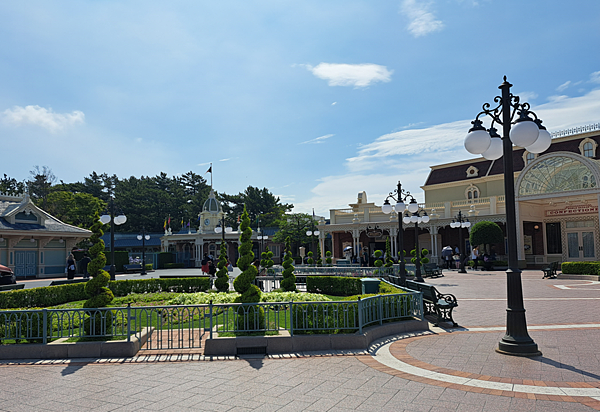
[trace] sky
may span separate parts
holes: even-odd
[[[249,185],[268,189],[286,203],[295,204],[294,211],[329,216],[329,210],[355,202],[359,191],[367,191],[368,200],[380,206],[399,181],[422,202],[422,190],[431,166],[475,157],[464,150],[463,142],[471,122],[486,102],[492,102],[505,75],[522,101],[528,101],[550,132],[600,122],[600,1],[576,0],[569,3],[537,0],[421,0],[187,1],[38,1],[0,2],[0,115],[1,173],[24,181],[35,166],[49,166],[59,180],[75,183],[93,172],[115,174],[121,178],[181,174],[192,171],[210,180],[207,170],[212,162],[214,189],[220,192],[240,193]]]

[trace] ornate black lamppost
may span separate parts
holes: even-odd
[[[218,234],[219,233],[223,234],[222,235],[222,242],[225,243],[225,233],[230,233],[233,231],[232,227],[225,227],[225,216],[223,213],[221,221],[220,226],[215,227],[214,231]]]
[[[460,264],[459,268],[458,273],[467,273],[465,269],[465,265],[464,263],[466,259],[464,252],[464,247],[462,233],[462,228],[470,228],[471,224],[468,219],[463,216],[460,210],[459,210],[458,214],[455,218],[450,225],[451,228],[459,228],[459,244]]]
[[[400,284],[404,287],[406,279],[405,259],[404,255],[403,234],[402,217],[405,210],[408,209],[409,212],[413,213],[418,210],[418,204],[409,191],[402,189],[400,181],[398,181],[396,190],[388,194],[382,206],[382,213],[389,214],[394,210],[398,215],[398,234],[397,247],[399,254],[400,278]],[[396,203],[393,207],[388,199],[393,199]],[[407,208],[406,201],[410,198],[411,200]]]
[[[520,99],[510,92],[511,85],[504,76],[504,82],[498,87],[502,91],[501,96],[495,96],[494,101],[497,106],[493,108],[489,103],[485,103],[481,112],[477,115],[465,140],[465,147],[471,154],[481,154],[487,159],[497,159],[503,156],[508,258],[507,283],[507,312],[506,333],[499,343],[496,351],[504,354],[520,356],[536,356],[541,354],[536,344],[528,334],[524,310],[521,274],[518,265],[516,225],[516,214],[512,144],[524,148],[531,153],[541,153],[551,145],[551,136],[542,125],[542,121],[531,111],[529,103],[520,103]],[[486,130],[479,116],[488,116],[491,120],[491,126]],[[503,137],[499,136],[493,125],[497,124],[502,125]],[[518,119],[513,120],[518,113]]]
[[[110,232],[111,254],[110,279],[115,281],[116,275],[115,257],[114,253],[115,249],[114,244],[114,224],[119,225],[124,224],[127,220],[126,216],[121,212],[117,217],[115,214],[114,200],[111,194],[109,206],[109,214],[105,213],[100,217],[100,221],[104,224],[110,223]]]
[[[420,282],[425,282],[422,277],[421,268],[421,250],[419,246],[418,238],[419,234],[419,230],[418,225],[422,223],[428,223],[430,219],[425,210],[419,207],[414,197],[409,205],[408,212],[412,211],[410,207],[412,204],[414,210],[416,205],[416,211],[411,214],[409,213],[405,215],[403,219],[404,223],[409,224],[414,224],[415,234],[415,264],[416,268],[415,273],[415,281]]]
[[[316,255],[314,245],[314,236],[318,236],[321,232],[319,230],[315,229],[314,219],[311,219],[311,227],[310,229],[306,231],[306,235],[310,237],[311,239],[311,250],[313,253],[314,259],[313,257],[313,262],[317,261],[316,260]],[[314,208],[313,210],[313,217],[314,215]]]
[[[141,275],[147,275],[146,271],[145,250],[145,241],[150,239],[150,235],[145,233],[145,227],[142,227],[142,233],[137,235],[137,239],[142,241],[142,270],[140,274]]]

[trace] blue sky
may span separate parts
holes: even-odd
[[[432,165],[470,158],[462,144],[470,122],[484,103],[492,101],[505,74],[514,86],[513,92],[529,102],[550,131],[600,122],[600,3],[596,0],[565,2],[496,0],[312,1],[75,1],[0,2],[0,138],[3,156],[1,172],[21,180],[27,178],[34,165],[48,165],[64,182],[79,181],[94,171],[122,177],[193,172],[204,174],[212,161],[214,189],[236,194],[250,185],[268,188],[285,202],[296,204],[295,212],[312,212],[328,216],[328,211],[355,201],[358,191],[367,190],[368,199],[380,205],[399,180],[422,201],[421,188]]]

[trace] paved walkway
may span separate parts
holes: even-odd
[[[523,284],[529,332],[544,354],[540,357],[524,358],[500,355],[493,350],[504,332],[506,284],[504,274],[477,272],[465,275],[450,271],[442,278],[428,280],[443,292],[456,294],[459,304],[454,317],[462,329],[433,329],[429,333],[392,337],[375,343],[369,352],[306,353],[246,360],[222,358],[210,361],[199,354],[142,356],[130,359],[58,361],[54,362],[21,361],[0,363],[0,411],[82,410],[207,410],[211,411],[238,410],[392,411],[585,411],[600,410],[600,297],[600,283],[570,280],[542,280],[540,270],[523,273]]]

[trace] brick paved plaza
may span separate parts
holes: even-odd
[[[540,357],[523,358],[500,355],[493,350],[503,333],[505,318],[505,276],[502,272],[460,274],[446,271],[445,277],[428,280],[444,293],[455,293],[459,303],[453,318],[464,328],[452,330],[433,328],[431,333],[391,338],[374,344],[370,353],[313,353],[257,359],[199,360],[197,355],[152,356],[130,359],[58,361],[54,364],[44,363],[4,361],[0,365],[0,411],[154,410],[179,411],[313,410],[322,411],[370,410],[377,411],[575,411],[600,410],[600,324],[599,317],[600,283],[575,280],[543,280],[541,271],[526,271],[523,275],[523,286],[530,334],[544,354]]]

